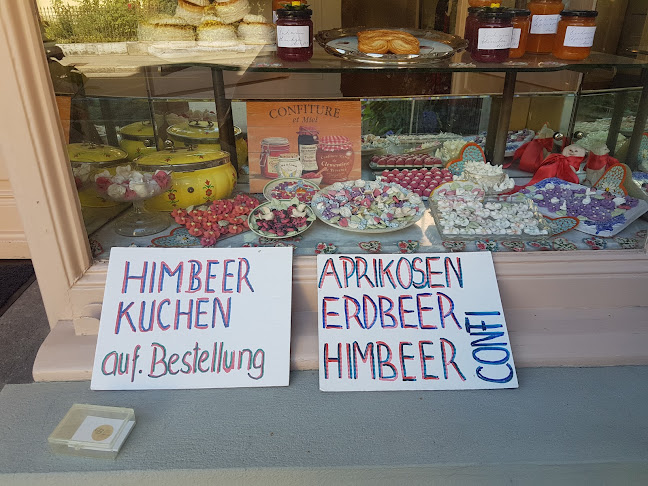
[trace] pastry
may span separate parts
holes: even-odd
[[[358,50],[365,53],[382,54],[388,53],[399,54],[417,54],[421,51],[418,39],[412,35],[406,32],[394,30],[377,29],[375,30],[360,31],[357,33],[358,43]]]
[[[244,16],[248,14],[250,10],[248,0],[217,0],[209,6],[205,8],[205,15],[211,15],[220,18],[223,23],[230,24],[239,21],[244,18]]]
[[[176,8],[175,15],[186,20],[186,23],[194,25],[199,25],[202,20],[204,12],[204,5],[198,4],[199,0],[178,0],[178,4]]]
[[[253,45],[264,45],[275,43],[276,33],[275,25],[267,22],[264,16],[258,15],[246,15],[238,27],[238,35],[244,44]]]
[[[234,26],[225,24],[213,20],[209,20],[201,23],[197,30],[197,35],[198,45],[214,47],[224,47],[235,46],[239,44],[239,40],[236,33]]]
[[[168,16],[161,16],[156,18],[145,21],[139,23],[138,28],[138,39],[141,41],[180,41],[195,42],[195,26],[188,24],[184,18]]]

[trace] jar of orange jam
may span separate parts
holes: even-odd
[[[535,53],[551,53],[557,30],[557,26],[560,19],[560,14],[564,7],[562,0],[532,0],[528,2],[527,7],[531,13],[531,21],[530,30],[527,42],[526,52]]]
[[[469,0],[469,3],[468,1],[470,7],[500,7],[501,2],[500,1],[490,0]]]
[[[513,14],[512,24],[513,26],[513,32],[511,46],[509,53],[509,58],[519,58],[525,54],[530,25],[530,11],[526,9],[509,9]]]
[[[554,57],[566,60],[582,60],[588,57],[593,43],[596,27],[596,18],[599,12],[593,11],[586,11],[566,10],[561,13],[561,19],[558,25],[558,29],[552,53]]]

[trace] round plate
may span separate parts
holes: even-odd
[[[424,202],[422,201],[416,214],[399,226],[394,228],[389,227],[383,228],[360,229],[340,226],[339,224],[331,222],[325,219],[317,207],[315,201],[319,194],[317,194],[311,203],[311,206],[315,215],[324,223],[338,229],[350,232],[365,234],[378,234],[399,231],[415,224],[423,215],[426,209]],[[410,191],[400,186],[398,186],[405,194],[417,196]],[[378,182],[380,187],[389,186],[394,186],[395,184]],[[331,187],[329,187],[320,192],[329,190]]]
[[[415,29],[388,29],[401,31],[411,34],[419,40],[421,53],[404,55],[363,53],[358,50],[357,35],[358,31],[375,30],[383,30],[375,28],[353,27],[321,31],[317,33],[316,40],[328,53],[351,61],[382,64],[406,64],[435,62],[448,58],[467,47],[467,41],[457,36],[436,31]]]
[[[310,228],[316,219],[312,209],[308,204],[305,205],[305,209],[309,220],[307,225],[298,231],[287,234],[283,236],[277,236],[262,231],[257,228],[256,220],[252,219],[264,207],[270,207],[274,209],[284,209],[291,205],[287,201],[275,200],[271,200],[256,207],[248,216],[248,225],[250,230],[257,235],[260,236],[271,239],[280,239],[294,237],[304,232]]]
[[[303,186],[313,189],[313,195],[320,190],[319,186],[313,182],[306,179],[300,178],[279,178],[273,180],[266,184],[263,190],[263,194],[265,198],[269,201],[276,200],[289,200],[293,197],[284,199],[278,198],[272,196],[272,191],[280,184],[284,182],[292,182],[296,184],[303,182]],[[301,201],[306,204],[309,204],[312,197],[307,201]]]

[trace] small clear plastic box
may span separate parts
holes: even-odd
[[[113,407],[84,404],[74,404],[47,439],[51,450],[55,453],[89,457],[115,459],[119,451],[135,424],[135,417],[134,410],[129,408]]]

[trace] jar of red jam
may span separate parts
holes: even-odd
[[[319,171],[323,173],[322,183],[329,184],[346,181],[354,165],[354,153],[352,148],[352,144],[349,138],[345,136],[326,136],[320,138],[317,150],[317,160]]]
[[[474,61],[488,63],[500,63],[508,60],[513,30],[512,23],[513,14],[508,9],[502,8],[485,9],[477,13],[477,21],[475,27],[475,40],[473,49],[471,52],[471,57]]]
[[[526,9],[511,9],[513,16],[512,22],[513,28],[511,47],[509,53],[509,58],[518,58],[524,55],[526,51],[526,47],[530,26],[530,11]]]
[[[469,53],[472,49],[475,36],[474,30],[477,23],[477,13],[485,8],[482,7],[468,7],[468,15],[465,22],[464,39],[469,43],[466,49]]]
[[[285,61],[295,61],[299,62],[308,61],[313,55],[313,24],[311,19],[312,11],[306,4],[302,5],[301,2],[293,1],[291,5],[287,5],[283,8],[277,10],[277,54],[279,58]]]
[[[278,169],[278,164],[280,160],[280,156],[290,152],[290,145],[287,138],[279,137],[270,137],[262,140],[261,144],[260,167],[262,175],[268,178],[276,178],[279,176]]]
[[[594,39],[596,28],[596,18],[599,12],[593,11],[588,11],[564,10],[561,15],[552,53],[554,57],[567,60],[583,60],[589,56]]]
[[[557,26],[560,19],[560,14],[564,7],[562,0],[532,0],[528,2],[527,7],[531,12],[531,21],[530,30],[527,42],[526,52],[535,53],[548,53],[552,52],[554,40],[557,30]]]

